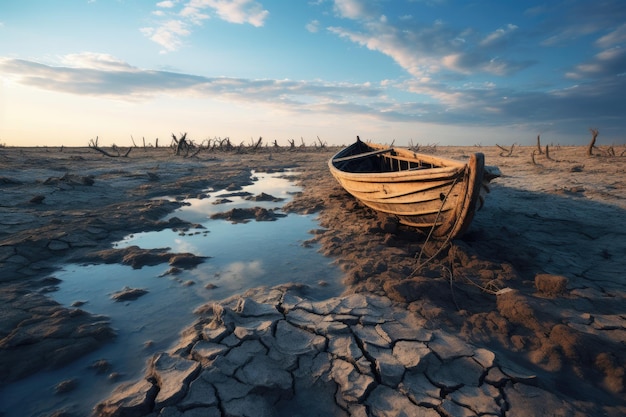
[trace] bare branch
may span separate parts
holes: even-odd
[[[508,157],[512,155],[514,148],[515,144],[512,145],[510,149],[507,149],[497,144],[495,145],[503,151],[503,152],[500,153],[500,156],[504,157]]]
[[[259,138],[255,145],[254,146],[254,150],[257,150],[260,146],[262,142],[262,137],[259,137]]]
[[[538,154],[542,154],[543,153],[541,147],[540,139],[540,135],[537,135],[537,148]]]
[[[106,151],[98,146],[98,137],[95,138],[97,139],[91,139],[89,142],[88,146],[93,149],[101,153],[106,156],[111,157],[121,157],[119,156],[127,157],[130,152],[132,149],[132,147],[129,148],[127,152],[123,155],[121,155],[119,150],[117,146],[113,145],[113,149],[115,150],[117,154],[113,154]]]
[[[596,128],[591,128],[589,129],[592,134],[592,139],[588,146],[587,153],[588,156],[593,156],[593,149],[595,145],[597,137],[599,133],[598,129]]]
[[[187,134],[186,131],[177,141],[175,136],[173,133],[172,135],[177,144],[175,153],[178,157],[183,149],[186,153],[187,156],[192,145],[186,138]]]

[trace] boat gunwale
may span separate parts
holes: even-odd
[[[395,158],[397,160],[421,162],[438,166],[434,168],[427,168],[407,169],[398,171],[378,172],[354,172],[341,169],[337,164],[344,162],[335,160],[357,154],[347,155],[353,150],[356,144],[353,144],[348,147],[341,150],[331,157],[328,164],[331,171],[337,171],[340,176],[348,180],[363,182],[374,182],[378,183],[391,182],[405,182],[432,180],[451,179],[463,174],[468,162],[459,161],[442,157],[418,153],[402,148],[392,148],[381,145],[366,143],[367,146],[374,150],[390,150],[399,154],[403,159]],[[368,157],[380,157],[394,159],[394,155],[382,155],[376,153]]]
[[[395,156],[400,156],[408,159],[400,159],[404,161],[420,161],[437,166],[437,168],[427,168],[422,170],[431,170],[455,167],[459,168],[467,166],[467,162],[461,161],[454,159],[416,152],[406,148],[389,146],[366,142],[359,142],[372,150],[367,152],[383,151],[382,152],[373,154],[372,157],[383,153],[382,157],[394,159]],[[360,154],[350,154],[359,141],[341,150],[331,157],[330,162],[334,165],[335,162],[342,163],[336,159],[352,156],[356,156]],[[386,155],[384,151],[394,152],[398,155]],[[342,172],[347,172],[340,169],[336,165],[335,167]]]

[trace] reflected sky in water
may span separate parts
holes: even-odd
[[[331,264],[332,260],[317,253],[318,246],[302,245],[312,237],[308,232],[319,227],[313,216],[292,214],[274,221],[231,224],[227,221],[209,219],[212,214],[245,207],[279,208],[291,199],[292,194],[301,190],[284,177],[294,173],[254,173],[255,183],[240,190],[255,195],[265,193],[285,200],[280,202],[251,202],[237,196],[223,196],[232,192],[223,190],[208,190],[209,197],[185,200],[190,204],[169,215],[203,225],[205,229],[174,230],[140,233],[128,236],[113,245],[119,248],[135,245],[145,249],[169,247],[172,253],[188,252],[209,258],[196,267],[173,275],[167,273],[171,266],[165,264],[137,269],[124,265],[68,265],[55,275],[63,281],[50,296],[67,307],[78,301],[85,303],[81,308],[91,313],[106,315],[118,333],[117,339],[96,352],[79,359],[69,366],[59,370],[41,373],[12,385],[2,393],[0,409],[7,417],[44,414],[63,406],[83,414],[109,394],[116,384],[87,368],[96,360],[107,359],[112,365],[111,372],[123,373],[122,381],[135,380],[143,374],[146,361],[153,353],[169,349],[179,338],[179,332],[194,321],[193,309],[208,301],[219,300],[257,286],[273,286],[294,281],[312,285],[311,298],[320,299],[338,295],[342,290],[339,270]],[[126,287],[147,289],[148,293],[134,301],[116,302],[111,299],[111,294]],[[67,378],[78,378],[78,389],[66,395],[54,395],[53,386]],[[227,197],[231,202],[223,204],[213,204]],[[32,392],[39,392],[34,402]]]

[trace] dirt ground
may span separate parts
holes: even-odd
[[[337,148],[267,148],[224,152],[217,150],[201,152],[193,156],[177,156],[168,148],[135,148],[125,157],[108,157],[89,148],[0,148],[0,387],[46,368],[58,367],[114,338],[106,318],[91,315],[79,309],[65,309],[45,295],[56,284],[50,277],[59,263],[89,259],[125,235],[141,231],[194,227],[181,221],[160,221],[188,196],[196,196],[208,188],[233,188],[250,182],[250,170],[273,170],[296,166],[305,190],[284,208],[288,211],[319,214],[320,228],[313,231],[311,239],[345,271],[346,293],[368,292],[386,296],[427,318],[430,327],[450,329],[476,345],[482,345],[513,359],[539,374],[544,385],[586,415],[626,413],[626,157],[601,148],[588,157],[586,148],[551,146],[549,154],[533,155],[536,147],[516,147],[508,151],[498,147],[434,147],[420,151],[464,160],[473,152],[484,152],[487,164],[499,166],[503,176],[493,181],[483,209],[478,212],[467,235],[442,248],[435,241],[424,244],[422,236],[360,205],[335,182],[325,164]],[[147,262],[145,253],[119,258],[120,262]],[[155,199],[170,195],[172,200]]]

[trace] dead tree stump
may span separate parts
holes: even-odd
[[[588,146],[587,153],[588,156],[593,156],[593,149],[595,145],[598,134],[599,134],[598,129],[590,128],[592,129],[589,129],[592,134],[592,139]]]

